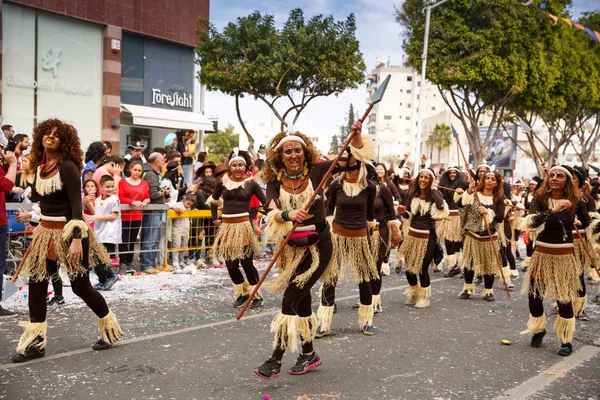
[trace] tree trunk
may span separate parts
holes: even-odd
[[[254,144],[255,142],[253,136],[249,133],[241,116],[241,114],[239,104],[239,95],[235,95],[235,103],[237,116],[240,123],[245,134],[248,139],[249,144],[248,145],[248,150],[252,156],[252,157],[256,157],[256,152],[254,148]]]

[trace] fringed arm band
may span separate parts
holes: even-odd
[[[356,160],[364,162],[370,163],[373,158],[375,158],[375,144],[371,136],[367,134],[368,135],[361,135],[362,143],[362,148],[357,148],[350,144],[350,149],[353,156]]]
[[[67,223],[64,227],[62,236],[63,240],[68,241],[73,238],[74,239],[80,239],[87,238],[88,236],[89,225],[85,221],[81,220],[77,220],[73,219]]]
[[[548,217],[545,218],[541,224],[538,223],[540,219],[535,219],[533,218],[538,217],[542,214],[530,214],[523,218],[518,228],[519,230],[526,231],[528,235],[531,239],[535,240],[540,233],[545,229],[545,222]]]

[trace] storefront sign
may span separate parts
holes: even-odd
[[[152,88],[152,105],[163,104],[169,105],[170,107],[174,107],[193,108],[192,95],[190,94],[175,92],[171,95],[163,94],[160,89]]]

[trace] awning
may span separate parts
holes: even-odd
[[[188,129],[213,131],[213,123],[203,115],[198,113],[141,106],[125,104],[121,104],[121,112],[131,114],[134,125],[153,127],[157,127],[169,129]]]

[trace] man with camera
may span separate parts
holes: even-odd
[[[4,273],[6,269],[6,264],[8,233],[8,222],[6,214],[6,207],[5,194],[10,193],[14,185],[16,179],[17,161],[14,151],[17,144],[13,141],[13,145],[7,141],[4,135],[0,135],[0,156],[3,160],[0,164],[0,278],[0,302],[2,297],[4,278]],[[17,315],[16,313],[5,309],[0,305],[0,318],[12,317]]]

